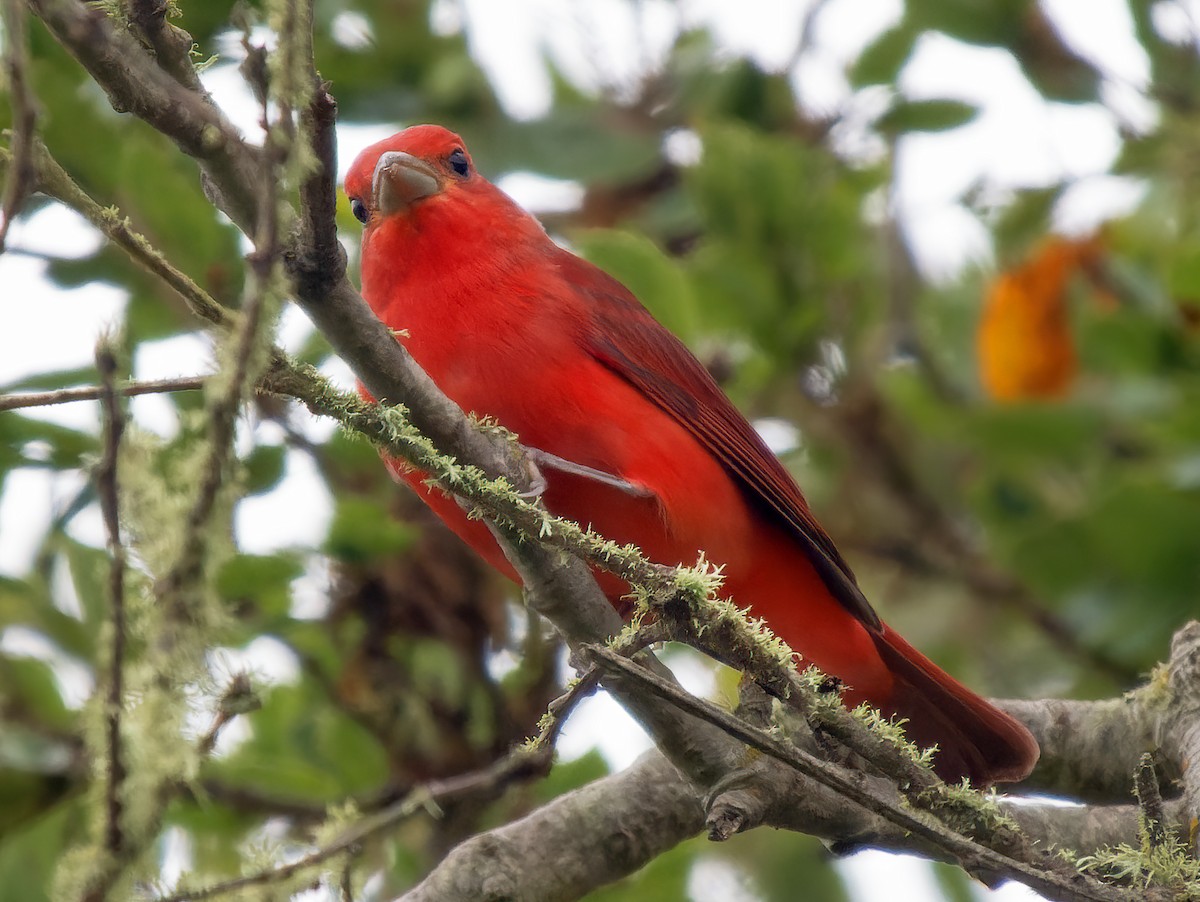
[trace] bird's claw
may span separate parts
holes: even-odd
[[[613,474],[575,462],[543,450],[526,446],[527,458],[532,465],[569,474],[591,480],[618,490],[633,497],[646,498],[654,495],[650,489]],[[545,481],[542,477],[542,491],[545,487]]]
[[[529,479],[527,488],[519,492],[517,496],[529,501],[537,499],[543,495],[547,487],[547,481],[532,454],[526,456],[525,463]]]

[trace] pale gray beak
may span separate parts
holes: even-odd
[[[392,151],[381,154],[374,170],[372,188],[374,210],[384,216],[406,209],[419,199],[440,193],[442,186],[438,173],[425,161],[404,152]]]

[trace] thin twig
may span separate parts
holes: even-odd
[[[37,110],[28,75],[28,37],[26,25],[27,9],[23,0],[0,0],[3,4],[2,17],[6,48],[4,62],[11,101],[12,125],[11,157],[7,163],[7,175],[0,207],[0,254],[4,251],[6,239],[12,222],[36,187],[33,153],[37,120]]]
[[[120,531],[119,508],[118,459],[126,419],[115,386],[117,364],[113,348],[103,339],[96,350],[96,364],[101,378],[100,397],[104,414],[103,455],[96,472],[97,491],[111,559],[110,568],[111,644],[109,653],[105,725],[107,762],[104,793],[106,802],[105,847],[114,857],[121,853],[124,843],[122,824],[122,788],[126,773],[122,752],[121,717],[123,702],[123,672],[126,636],[126,621],[124,597],[126,558]]]
[[[21,409],[51,406],[73,402],[98,400],[104,398],[105,386],[86,386],[36,393],[20,393],[0,396],[0,412]],[[113,385],[116,394],[121,397],[133,397],[141,395],[201,390],[209,376],[193,376],[169,379],[140,381]]]
[[[197,752],[202,759],[208,757],[214,750],[222,730],[238,716],[261,708],[261,700],[254,691],[249,675],[243,671],[234,675],[222,693],[209,728],[197,743]]]
[[[199,781],[180,781],[175,789],[182,797],[192,799],[205,807],[215,802],[238,814],[258,816],[264,820],[276,817],[286,818],[295,826],[307,826],[323,822],[328,815],[328,805],[264,793],[255,787],[226,783],[214,778],[204,778]]]
[[[292,862],[192,891],[182,891],[160,898],[157,902],[190,902],[217,897],[250,887],[279,884],[303,872],[322,865],[374,838],[422,811],[436,811],[440,808],[482,795],[488,796],[518,780],[543,774],[549,762],[549,755],[520,748],[486,768],[471,773],[426,783],[378,813],[362,818],[331,842]]]
[[[570,714],[582,700],[595,692],[600,683],[601,672],[599,668],[591,668],[573,682],[563,694],[550,701],[547,707],[547,715],[540,726],[539,733],[533,740],[533,744],[540,748],[549,749],[554,747]]]
[[[196,315],[215,325],[228,326],[232,319],[231,314],[189,277],[173,265],[141,235],[134,230],[127,219],[120,216],[114,208],[105,208],[84,191],[57,162],[46,148],[39,143],[35,149],[37,181],[38,190],[74,209],[129,255],[135,261],[161,280],[176,292]]]
[[[403,798],[377,813],[361,819],[330,843],[293,862],[192,891],[184,891],[162,898],[157,902],[190,902],[217,897],[250,887],[283,883],[300,873],[322,865],[344,853],[351,852],[373,837],[389,830],[422,810],[433,811],[468,799],[495,798],[502,790],[516,781],[544,775],[552,762],[554,744],[568,715],[580,701],[596,689],[600,672],[596,670],[584,675],[561,696],[553,701],[536,737],[486,768],[467,774],[430,782],[411,791]]]

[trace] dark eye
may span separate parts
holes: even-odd
[[[456,175],[463,178],[468,177],[470,170],[470,165],[464,150],[460,148],[455,148],[450,154],[448,158],[449,165]]]
[[[370,216],[364,203],[359,198],[351,198],[351,209],[352,213],[358,221],[365,224]]]

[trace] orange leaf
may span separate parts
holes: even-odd
[[[1070,279],[1079,269],[1094,270],[1104,251],[1099,237],[1076,240],[1053,235],[1041,243],[1024,263],[998,275],[989,288],[977,336],[977,349],[981,381],[988,396],[999,401],[1060,398],[1068,392],[1077,373],[1078,363],[1066,301]]]

